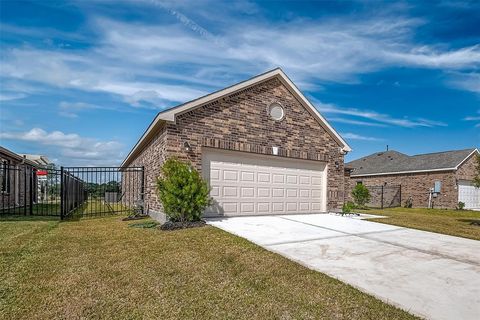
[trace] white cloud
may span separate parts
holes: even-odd
[[[480,108],[478,111],[477,109],[477,114],[473,116],[468,116],[463,119],[463,120],[468,121],[478,122],[473,126],[476,127],[480,127]]]
[[[21,99],[26,97],[28,95],[26,95],[22,93],[15,93],[11,94],[5,93],[0,93],[0,101],[7,101]]]
[[[341,133],[342,137],[346,139],[358,140],[367,141],[382,141],[383,139],[373,137],[358,135],[360,134],[350,133]]]
[[[56,87],[105,92],[119,96],[126,102],[136,106],[163,108],[198,97],[215,88],[219,88],[270,68],[280,66],[299,83],[311,88],[320,81],[332,81],[346,83],[359,82],[359,75],[376,71],[389,67],[409,67],[434,68],[457,73],[480,66],[480,45],[454,49],[439,45],[428,45],[417,44],[412,40],[415,28],[426,22],[399,16],[374,16],[361,20],[326,19],[319,21],[297,19],[274,27],[260,20],[254,23],[230,17],[230,21],[220,33],[215,34],[194,21],[181,11],[189,7],[179,5],[174,9],[161,2],[155,2],[153,8],[177,18],[177,23],[149,25],[145,24],[120,22],[100,17],[91,17],[91,25],[96,33],[95,43],[87,49],[82,50],[38,49],[27,47],[5,50],[1,63],[0,75],[10,80],[33,81]],[[479,89],[473,80],[466,85],[457,80],[455,86],[474,91]],[[23,32],[16,27],[15,33]],[[40,37],[40,29],[35,32]]]
[[[119,164],[123,157],[123,145],[117,141],[102,141],[92,138],[81,137],[80,135],[73,133],[68,134],[61,131],[54,131],[48,132],[40,128],[32,128],[31,130],[23,132],[4,132],[0,133],[0,138],[5,139],[33,142],[37,145],[44,146],[48,152],[48,156],[61,158],[62,164],[71,165],[87,164],[90,165],[100,164],[104,165],[109,164]]]
[[[380,124],[397,126],[410,128],[417,127],[429,127],[448,126],[444,122],[421,118],[412,119],[404,118],[396,118],[389,115],[373,111],[354,108],[344,108],[331,104],[323,103],[317,100],[315,103],[320,112],[327,114],[339,114],[365,119],[361,122],[356,120],[350,120],[350,123],[357,124],[361,124],[364,122],[368,122],[363,124],[366,125],[375,126]]]

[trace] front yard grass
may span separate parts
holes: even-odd
[[[245,240],[209,226],[185,230],[164,232],[154,228],[149,229],[128,227],[132,222],[122,222],[120,216],[63,222],[45,217],[4,217],[0,219],[0,319],[50,319],[55,318],[76,319],[81,318],[126,319],[145,318],[168,319],[320,319],[414,319],[411,315],[324,274],[313,271],[278,255],[267,251]]]
[[[400,208],[359,210],[364,213],[387,216],[387,218],[368,219],[372,221],[411,228],[450,235],[478,240],[480,240],[480,226],[470,224],[474,221],[480,221],[480,212],[476,211],[464,210],[427,209],[427,208]]]

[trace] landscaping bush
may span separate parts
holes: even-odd
[[[357,184],[351,193],[356,205],[361,208],[365,206],[365,204],[369,202],[371,197],[368,189],[362,184]]]
[[[157,188],[159,196],[163,206],[164,212],[171,222],[179,222],[183,223],[197,221],[201,220],[202,215],[206,207],[210,205],[211,200],[209,196],[209,189],[206,182],[195,168],[190,164],[171,158],[164,163],[161,169],[162,175],[157,180]]]
[[[350,214],[355,207],[355,204],[353,202],[349,201],[350,202],[344,203],[344,205],[342,207],[342,214]]]
[[[465,207],[465,203],[460,201],[459,203],[458,201],[457,210],[463,210]]]

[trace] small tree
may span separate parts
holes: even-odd
[[[209,189],[206,182],[195,168],[190,164],[171,158],[164,163],[161,169],[162,175],[157,180],[157,188],[159,196],[163,206],[164,212],[171,221],[178,222],[196,221],[200,220],[204,210],[210,204]]]
[[[362,184],[357,184],[353,190],[352,192],[352,196],[356,204],[360,207],[364,207],[366,203],[370,202],[370,194],[368,189]]]
[[[473,182],[474,182],[474,186],[477,188],[480,188],[480,154],[477,154],[476,157],[475,174]]]

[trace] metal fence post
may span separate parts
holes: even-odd
[[[384,185],[382,185],[381,188],[381,209],[385,208],[384,207]]]
[[[61,166],[60,173],[60,217],[62,221],[64,218],[64,168],[65,167]]]
[[[142,168],[141,185],[141,195],[142,211],[141,213],[142,215],[145,214],[145,201],[144,190],[145,192],[144,185],[144,176],[145,168],[144,166],[140,167]]]
[[[29,214],[32,215],[33,215],[33,205],[34,187],[34,174],[35,170],[36,169],[32,168],[28,171],[30,171],[30,192],[29,197],[30,195],[29,202]]]
[[[24,163],[23,167],[24,171],[24,197],[23,201],[24,211],[24,215],[27,215],[27,167]]]

